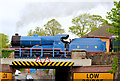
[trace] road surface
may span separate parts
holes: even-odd
[[[17,76],[15,76],[15,81],[26,81],[26,77],[25,74],[20,74]],[[39,81],[37,80],[32,80],[35,81]],[[34,79],[34,78],[33,77],[33,79]]]
[[[21,74],[17,75],[19,76],[15,76],[15,81],[27,81],[25,79],[25,75]]]

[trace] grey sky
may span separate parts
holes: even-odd
[[[12,34],[13,36],[15,32],[17,32],[21,35],[27,35],[27,32],[31,29],[35,29],[37,26],[42,27],[43,27],[43,25],[47,23],[47,21],[53,18],[55,18],[62,26],[62,28],[65,28],[66,32],[67,33],[71,35],[71,39],[72,38],[76,36],[68,32],[68,27],[72,25],[71,20],[76,16],[83,13],[88,13],[97,15],[101,15],[104,19],[106,15],[106,12],[110,11],[113,6],[113,1],[115,0],[89,0],[91,1],[85,0],[70,0],[62,1],[56,0],[58,1],[52,0],[44,0],[46,1],[40,0],[3,0],[1,1],[0,2],[0,32],[3,33],[7,35],[11,38]]]

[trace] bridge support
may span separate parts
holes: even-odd
[[[56,72],[55,81],[72,81],[72,76],[71,67],[58,67],[60,68],[56,68]]]

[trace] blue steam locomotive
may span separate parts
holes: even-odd
[[[48,56],[49,57],[70,57],[71,55],[71,50],[76,49],[84,49],[89,53],[98,53],[105,52],[106,50],[106,42],[101,41],[100,38],[76,38],[69,42],[65,40],[68,39],[69,35],[62,35],[46,36],[39,36],[36,34],[35,34],[32,36],[20,36],[17,34],[14,35],[16,36],[12,36],[11,45],[12,45],[12,49],[15,49],[15,56],[18,57],[32,57],[37,56],[44,57]]]

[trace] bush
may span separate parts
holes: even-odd
[[[113,62],[111,69],[113,70],[109,70],[107,71],[111,73],[111,74],[115,73],[119,71],[118,68],[119,70],[118,60],[117,56],[114,56],[113,60],[114,64]]]
[[[49,69],[46,69],[45,71],[48,76],[49,73]]]
[[[12,52],[16,51],[15,50],[5,49],[1,50],[0,49],[1,53],[1,56],[0,57],[1,57],[4,58],[2,57],[6,58],[7,57],[8,58]]]
[[[25,71],[25,69],[19,69],[19,71]]]
[[[54,77],[56,75],[55,71],[57,70],[53,69],[53,71]]]

